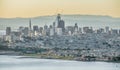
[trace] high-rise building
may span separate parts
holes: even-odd
[[[46,25],[44,25],[44,30],[42,31],[42,35],[45,36],[47,36],[49,31],[48,30],[48,26]]]
[[[113,29],[111,30],[112,34],[118,34],[118,30],[117,29]]]
[[[14,42],[21,40],[20,39],[20,37],[21,33],[16,31],[13,31],[11,34],[11,41]]]
[[[19,32],[22,32],[24,29],[25,28],[21,26],[20,28],[19,26]]]
[[[74,31],[74,27],[72,26],[68,26],[66,27],[68,34],[70,33],[73,34]]]
[[[82,30],[79,26],[79,32],[81,35],[82,31]]]
[[[48,28],[48,26],[46,25],[44,25],[44,30],[47,30]]]
[[[53,22],[53,27],[55,27],[55,22]]]
[[[109,26],[105,27],[106,33],[109,33],[109,27],[107,27]]]
[[[11,27],[7,27],[6,30],[6,35],[10,35],[11,33]]]
[[[59,13],[57,16],[57,24],[58,26],[56,27],[59,27],[59,23],[61,19],[61,17]]]
[[[33,27],[33,31],[39,31],[38,26],[36,25],[34,26]]]
[[[90,27],[83,27],[83,32],[86,33],[87,33],[87,32],[89,28]]]
[[[78,33],[78,27],[77,23],[75,23],[74,30],[74,35],[77,35]]]
[[[97,34],[99,34],[104,33],[104,29],[102,28],[101,28],[97,30]]]
[[[43,30],[43,27],[40,27],[39,30],[41,34]]]
[[[54,27],[52,26],[51,24],[49,27],[50,29]]]
[[[49,31],[50,34],[48,35],[53,36],[54,34],[54,29],[52,28],[50,28],[50,33]]]
[[[29,21],[29,29],[28,27],[29,33],[28,31],[30,38],[32,35],[32,30],[31,19]]]
[[[56,29],[55,24],[55,22],[53,22],[53,34],[55,35],[56,34],[56,30],[54,29]]]
[[[75,23],[74,30],[76,32],[78,32],[78,27],[77,23]]]
[[[64,20],[61,20],[61,17],[59,13],[57,16],[57,20],[58,24],[57,28],[62,28],[62,32],[65,32],[65,24]]]
[[[87,27],[83,27],[83,32],[86,33],[93,33],[94,32],[92,28],[91,26],[91,28]]]
[[[29,34],[29,28],[27,27],[25,27],[23,31],[24,36],[28,36]]]
[[[31,31],[32,30],[31,27],[31,18],[29,21],[29,30]]]

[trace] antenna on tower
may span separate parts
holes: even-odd
[[[60,13],[62,14],[63,13],[63,9],[62,8]]]
[[[55,15],[57,15],[57,17],[56,17],[54,22],[57,23],[58,23],[58,20],[61,19],[60,14],[63,13],[63,9],[61,9],[61,10],[57,8],[56,12],[55,10]]]

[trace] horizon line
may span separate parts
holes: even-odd
[[[60,14],[64,16],[72,16],[75,15],[75,16],[100,16],[100,17],[120,18],[120,17],[114,17],[114,16],[110,16],[110,15],[94,15],[94,14]],[[0,19],[15,19],[15,18],[24,18],[24,19],[27,19],[27,18],[48,17],[48,16],[56,16],[57,14],[54,14],[54,15],[41,15],[41,16],[39,15],[39,16],[33,16],[33,17],[0,17]],[[59,13],[58,13],[59,14]]]

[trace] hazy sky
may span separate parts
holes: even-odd
[[[39,16],[50,15],[54,15],[58,13],[65,14],[77,14],[94,15],[108,15],[114,17],[120,17],[120,0],[0,0],[0,17],[8,18],[19,17],[32,17]]]

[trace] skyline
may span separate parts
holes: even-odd
[[[0,18],[13,18],[20,17],[24,18],[33,17],[51,15],[57,15],[55,14],[59,13],[67,15],[75,14],[86,15],[100,15],[104,16],[108,15],[106,16],[116,17],[120,17],[120,12],[119,14],[120,10],[119,8],[120,6],[120,1],[118,0],[91,0],[93,1],[87,0],[68,0],[70,1],[64,0],[50,0],[52,1],[47,0],[41,1],[43,0],[0,0],[0,10],[1,8],[0,14]]]

